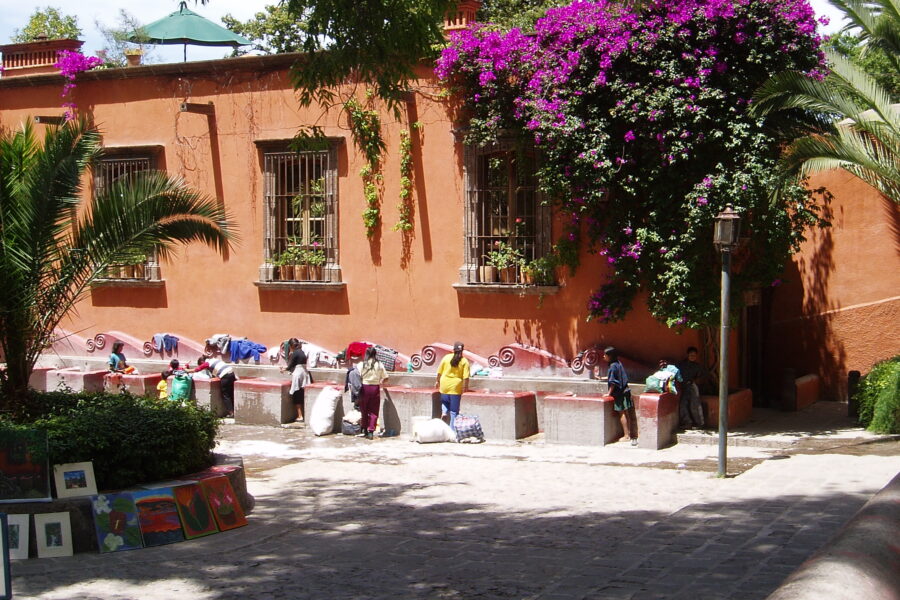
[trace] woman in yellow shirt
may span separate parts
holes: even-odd
[[[438,368],[436,385],[440,391],[442,407],[442,418],[454,428],[456,418],[459,413],[462,394],[468,391],[468,386],[470,374],[470,366],[468,360],[463,355],[464,346],[462,342],[455,342],[453,354],[448,354],[444,356]]]

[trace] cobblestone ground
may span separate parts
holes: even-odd
[[[14,597],[21,599],[241,600],[322,598],[387,599],[410,598],[463,599],[763,599],[900,470],[900,458],[892,451],[858,455],[841,451],[847,440],[810,453],[744,448],[729,449],[730,457],[748,466],[739,476],[723,480],[692,466],[715,457],[716,447],[679,445],[657,453],[620,444],[599,448],[562,447],[542,444],[418,445],[397,437],[372,441],[336,436],[314,439],[308,431],[226,425],[220,451],[244,455],[249,489],[256,502],[247,527],[183,543],[109,555],[80,554],[73,557],[13,562]]]

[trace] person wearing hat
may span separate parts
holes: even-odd
[[[456,418],[459,413],[462,394],[468,391],[468,386],[470,374],[470,366],[468,361],[463,355],[464,346],[462,342],[455,342],[453,352],[444,356],[438,368],[436,386],[441,394],[442,414],[442,419],[454,428]]]

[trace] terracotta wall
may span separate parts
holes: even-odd
[[[433,99],[438,91],[434,81],[424,81],[416,97],[413,118],[425,124],[415,148],[415,213],[408,260],[404,260],[404,236],[390,229],[397,219],[399,123],[387,114],[384,119],[388,151],[384,164],[383,225],[376,239],[367,240],[361,217],[364,203],[358,172],[363,163],[337,113],[323,114],[320,108],[300,109],[284,68],[264,68],[262,60],[242,58],[189,64],[194,72],[178,73],[172,65],[141,67],[81,77],[74,97],[81,111],[90,112],[103,131],[108,146],[163,145],[166,170],[221,199],[239,224],[241,241],[225,260],[198,244],[179,250],[175,258],[161,265],[165,285],[159,288],[95,287],[64,328],[90,335],[95,331],[122,330],[144,340],[157,332],[176,332],[201,341],[216,331],[235,334],[268,344],[294,334],[336,351],[355,339],[370,339],[412,355],[428,343],[464,340],[470,350],[487,356],[513,340],[537,346],[568,359],[592,343],[614,344],[632,358],[654,363],[659,356],[681,357],[686,346],[698,343],[694,334],[679,335],[655,322],[640,305],[624,323],[607,325],[586,322],[586,300],[606,265],[588,256],[574,279],[563,274],[558,293],[542,297],[504,293],[462,293],[453,288],[463,261],[463,218],[462,157],[446,105]],[[345,138],[339,153],[339,247],[344,287],[336,291],[273,291],[254,286],[262,259],[263,184],[261,158],[254,140],[291,138],[302,124],[319,123],[326,135]],[[0,127],[15,128],[31,114],[59,114],[61,78],[43,77],[21,87],[0,86]],[[204,115],[179,112],[180,102],[215,103],[215,123]]]
[[[779,376],[780,367],[792,367],[798,375],[817,372],[825,381],[823,392],[826,397],[840,399],[844,398],[847,372],[851,370],[868,371],[874,363],[900,353],[900,207],[882,197],[865,183],[843,171],[831,171],[817,176],[809,183],[813,187],[825,186],[833,195],[830,211],[832,227],[811,232],[800,254],[796,255],[783,277],[784,283],[773,290],[770,334],[767,345],[770,354],[769,365],[774,375]]]

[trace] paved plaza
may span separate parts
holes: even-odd
[[[716,447],[695,439],[657,452],[620,443],[596,448],[548,445],[538,438],[515,443],[419,445],[401,437],[367,440],[338,436],[315,438],[308,430],[224,425],[219,451],[244,456],[248,489],[256,501],[247,527],[173,545],[113,554],[80,554],[73,557],[13,562],[14,595],[18,599],[196,600],[467,598],[567,600],[572,599],[763,599],[900,470],[897,439],[878,438],[853,427],[844,417],[846,406],[821,404],[806,410],[807,419],[830,418],[830,424],[817,430],[750,435],[772,443],[729,447],[730,478],[715,478]]]

